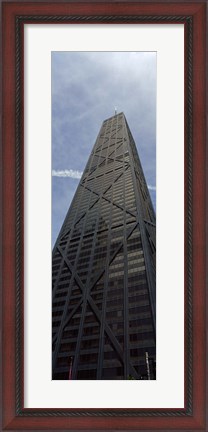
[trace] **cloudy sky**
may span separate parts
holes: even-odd
[[[156,208],[156,53],[150,52],[52,52],[52,247],[56,239],[75,191],[79,183],[79,179],[85,166],[103,121],[114,114],[114,107],[117,107],[117,112],[124,112],[136,144],[154,206]]]

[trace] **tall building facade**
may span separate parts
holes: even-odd
[[[120,113],[104,121],[53,250],[52,265],[53,302],[52,307],[52,360],[53,379],[111,379],[156,379],[156,262],[156,223],[155,214],[135,144],[124,114]]]

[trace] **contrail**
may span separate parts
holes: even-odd
[[[71,178],[80,179],[82,176],[83,172],[77,171],[79,170],[75,170],[69,169],[71,170],[52,170],[52,176],[57,177],[67,177]],[[156,186],[148,185],[148,189],[156,191]]]
[[[59,177],[68,177],[72,178],[79,179],[82,177],[83,172],[82,172],[75,170],[69,169],[71,170],[52,170],[52,176]]]

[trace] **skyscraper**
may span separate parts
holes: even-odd
[[[135,144],[124,114],[120,113],[104,121],[71,204],[53,250],[52,267],[53,300],[52,311],[53,379],[155,379],[156,349],[156,225],[155,214]]]

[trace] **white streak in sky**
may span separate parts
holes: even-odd
[[[52,170],[52,176],[57,177],[67,177],[71,178],[80,179],[82,176],[83,172],[77,171],[79,170],[75,170],[69,169],[71,170]],[[148,185],[148,189],[151,190],[156,191],[156,186],[154,186]]]
[[[59,177],[68,177],[72,178],[79,179],[82,177],[83,172],[82,172],[75,170],[69,169],[71,170],[52,170],[52,176]]]

